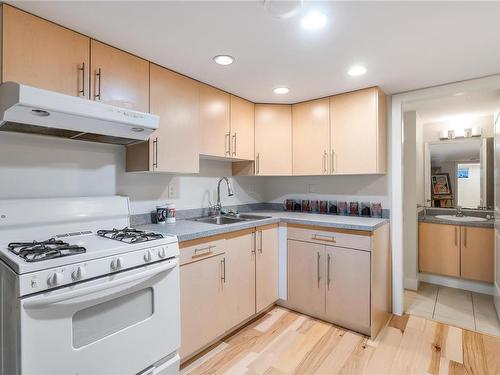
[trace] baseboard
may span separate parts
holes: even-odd
[[[410,278],[405,278],[404,281],[404,289],[409,290],[417,291],[418,287],[419,281],[418,279]]]
[[[430,274],[422,273],[418,273],[419,281],[430,283],[453,288],[461,289],[484,294],[495,295],[494,291],[495,289],[494,285],[486,283],[449,277]]]

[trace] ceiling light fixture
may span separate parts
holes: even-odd
[[[283,94],[287,94],[289,91],[290,90],[286,87],[277,87],[273,89],[273,91],[274,93],[279,95]]]
[[[306,29],[307,30],[316,30],[321,28],[325,26],[327,21],[327,20],[326,16],[322,13],[315,11],[309,13],[302,18],[301,23],[302,28]]]
[[[367,69],[363,66],[359,65],[355,65],[350,68],[348,72],[348,75],[353,76],[360,76],[366,73],[367,71]]]
[[[213,58],[213,59],[217,64],[222,65],[229,65],[233,63],[234,62],[234,58],[232,56],[228,55],[218,55]]]

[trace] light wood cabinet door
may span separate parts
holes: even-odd
[[[326,274],[325,263],[325,258],[326,254],[324,245],[317,244],[293,240],[288,240],[288,303],[293,309],[316,316],[324,316],[325,310],[325,288],[326,284],[325,280]]]
[[[150,95],[151,113],[155,114],[160,116],[160,126],[150,138],[149,146],[146,150],[139,145],[132,145],[127,148],[127,171],[144,170],[175,173],[199,173],[199,89],[198,82],[159,66],[151,64],[150,81]],[[146,158],[146,163],[140,162]]]
[[[468,279],[476,280],[491,283],[494,281],[494,230],[490,228],[461,227],[461,277]]]
[[[255,105],[253,103],[238,97],[231,95],[230,117],[231,139],[230,145],[231,157],[234,158],[248,160],[254,160],[254,109]]]
[[[226,253],[225,256],[225,275],[223,283],[225,306],[225,311],[226,331],[255,314],[255,248],[254,233],[248,233],[243,235],[236,234],[235,238],[230,235],[225,242]]]
[[[2,78],[3,82],[12,81],[69,95],[89,98],[89,55],[90,38],[12,7],[4,4],[3,11]]]
[[[373,174],[386,172],[386,142],[385,95],[376,87],[330,97],[331,155],[331,174]]]
[[[226,157],[230,157],[230,145],[231,141],[230,126],[230,94],[205,84],[199,83],[200,95],[200,108],[201,144],[200,153],[207,156]]]
[[[181,358],[185,358],[203,347],[220,335],[224,333],[226,326],[223,287],[223,266],[224,254],[215,256],[181,266],[180,271],[181,328],[181,345],[180,354]]]
[[[360,332],[370,332],[370,267],[370,252],[331,246],[326,246],[326,254],[325,258],[326,264],[326,314],[327,320],[344,327],[352,329]]]
[[[418,246],[419,250],[418,258],[419,260],[419,268],[420,272],[424,272],[456,277],[460,277],[460,226],[428,223],[419,223],[419,242]]]
[[[329,98],[315,100],[292,105],[292,114],[293,162],[293,175],[320,175],[329,174],[330,144]]]
[[[149,112],[149,62],[133,55],[95,40],[91,40],[91,99],[96,100],[109,104],[120,107],[143,112]]]
[[[267,104],[255,104],[255,175],[292,175],[292,152],[291,113],[291,105]]]
[[[278,226],[271,226],[258,228],[255,235],[256,261],[256,312],[261,311],[278,300],[278,273],[279,253],[278,243],[279,239]]]

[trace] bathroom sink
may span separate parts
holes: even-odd
[[[438,219],[455,221],[466,222],[482,222],[487,221],[487,219],[482,217],[466,216],[459,217],[454,215],[437,215],[436,218]]]

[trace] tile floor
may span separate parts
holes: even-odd
[[[405,312],[409,314],[418,316],[482,333],[500,336],[500,324],[494,306],[492,296],[473,292],[425,283],[420,283],[418,291],[405,290]]]

